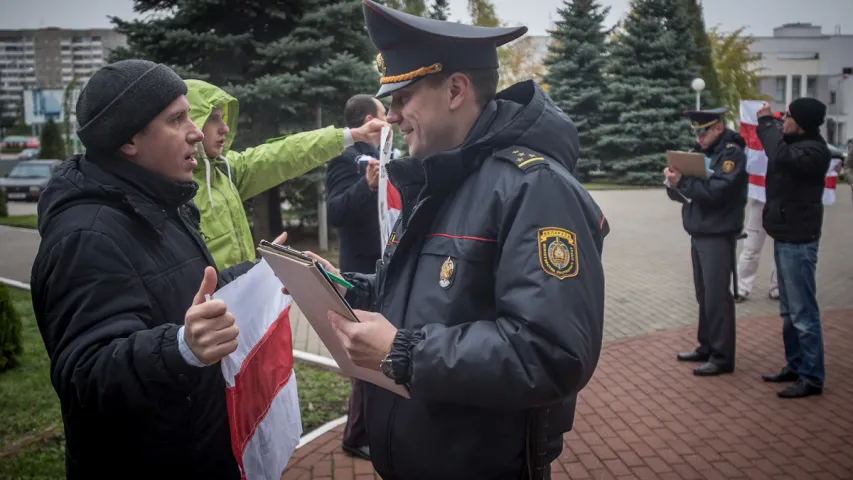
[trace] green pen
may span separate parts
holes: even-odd
[[[344,279],[330,272],[323,267],[318,261],[317,264],[321,269],[331,280],[348,289],[353,289],[354,287],[353,285]]]

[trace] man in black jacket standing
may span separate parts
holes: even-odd
[[[77,105],[78,135],[88,151],[68,159],[54,175],[38,203],[39,232],[42,238],[32,271],[32,297],[35,314],[50,360],[50,378],[60,400],[66,444],[66,475],[68,479],[135,478],[240,479],[240,473],[232,451],[225,397],[225,383],[218,361],[236,349],[238,330],[223,301],[205,297],[250,266],[249,262],[217,274],[213,260],[197,230],[198,212],[189,204],[198,187],[192,180],[195,146],[204,136],[189,118],[185,82],[168,67],[141,60],[126,60],[105,66],[94,74],[81,93]]]
[[[697,145],[693,150],[706,155],[706,169],[712,171],[706,178],[687,176],[668,168],[664,172],[668,183],[667,194],[671,199],[683,203],[682,214],[683,226],[691,238],[691,252],[695,290],[699,308],[698,331],[698,348],[691,352],[677,354],[678,361],[703,362],[693,373],[698,376],[710,376],[733,372],[735,364],[735,306],[731,288],[737,282],[732,282],[735,265],[736,238],[743,230],[748,183],[743,137],[723,126],[722,115],[727,109],[720,108],[715,110],[685,112],[695,133]]]
[[[767,382],[795,382],[777,394],[783,398],[797,398],[822,394],[824,382],[824,357],[820,313],[817,301],[815,272],[823,218],[822,198],[825,185],[825,177],[831,161],[831,154],[819,130],[825,119],[826,105],[813,98],[801,98],[792,102],[783,117],[781,128],[772,116],[769,104],[765,103],[758,113],[757,135],[763,146],[768,158],[766,181],[766,202],[763,213],[763,227],[773,239],[780,297],[780,311],[783,321],[783,339],[787,364],[779,373],[762,377]]]
[[[573,123],[533,81],[520,82],[497,94],[498,47],[523,35],[527,27],[498,28],[478,27],[413,16],[363,0],[367,31],[380,53],[376,62],[382,75],[378,97],[393,96],[387,119],[401,128],[411,156],[388,163],[388,173],[402,200],[402,210],[375,275],[344,274],[356,286],[347,296],[360,322],[350,322],[330,311],[328,315],[354,363],[380,372],[411,391],[409,400],[375,385],[365,385],[371,460],[384,480],[546,478],[562,447],[562,434],[572,428],[577,396],[594,373],[601,350],[604,304],[604,276],[601,254],[609,226],[597,205],[572,174],[579,156],[579,140]]]
[[[367,274],[375,272],[377,262],[381,256],[377,191],[379,179],[379,156],[378,145],[366,142],[357,142],[327,164],[325,179],[329,223],[338,228],[340,247],[339,265],[343,271]],[[343,439],[343,451],[370,460],[368,441],[364,421],[362,381],[353,379],[347,419]],[[385,106],[370,95],[358,94],[349,99],[345,105],[344,116],[348,128],[355,129],[375,118],[385,121]]]

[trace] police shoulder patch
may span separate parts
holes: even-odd
[[[510,161],[522,170],[526,171],[534,167],[542,165],[548,165],[544,156],[537,152],[524,147],[514,146],[496,152],[495,156]]]
[[[725,173],[730,173],[734,170],[735,166],[735,164],[733,160],[724,160],[722,164],[722,171]]]
[[[579,270],[578,259],[578,247],[575,233],[565,229],[554,227],[540,228],[537,235],[538,251],[541,268],[544,272],[561,280],[576,276]]]

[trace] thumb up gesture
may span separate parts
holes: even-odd
[[[207,267],[199,290],[193,300],[192,305],[186,313],[184,332],[185,341],[197,359],[206,365],[214,364],[227,355],[235,351],[237,347],[238,328],[234,325],[235,321],[234,316],[227,311],[224,301],[215,299],[206,302],[205,295],[213,294],[217,284],[217,275],[214,267]]]

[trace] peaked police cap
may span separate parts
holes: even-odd
[[[497,52],[498,47],[522,36],[527,32],[527,27],[481,27],[431,19],[408,14],[383,6],[371,0],[363,0],[363,13],[370,38],[379,51],[377,58],[377,67],[382,75],[380,88],[375,97],[381,98],[431,74],[443,72],[448,74],[464,70],[495,69],[499,66]]]

